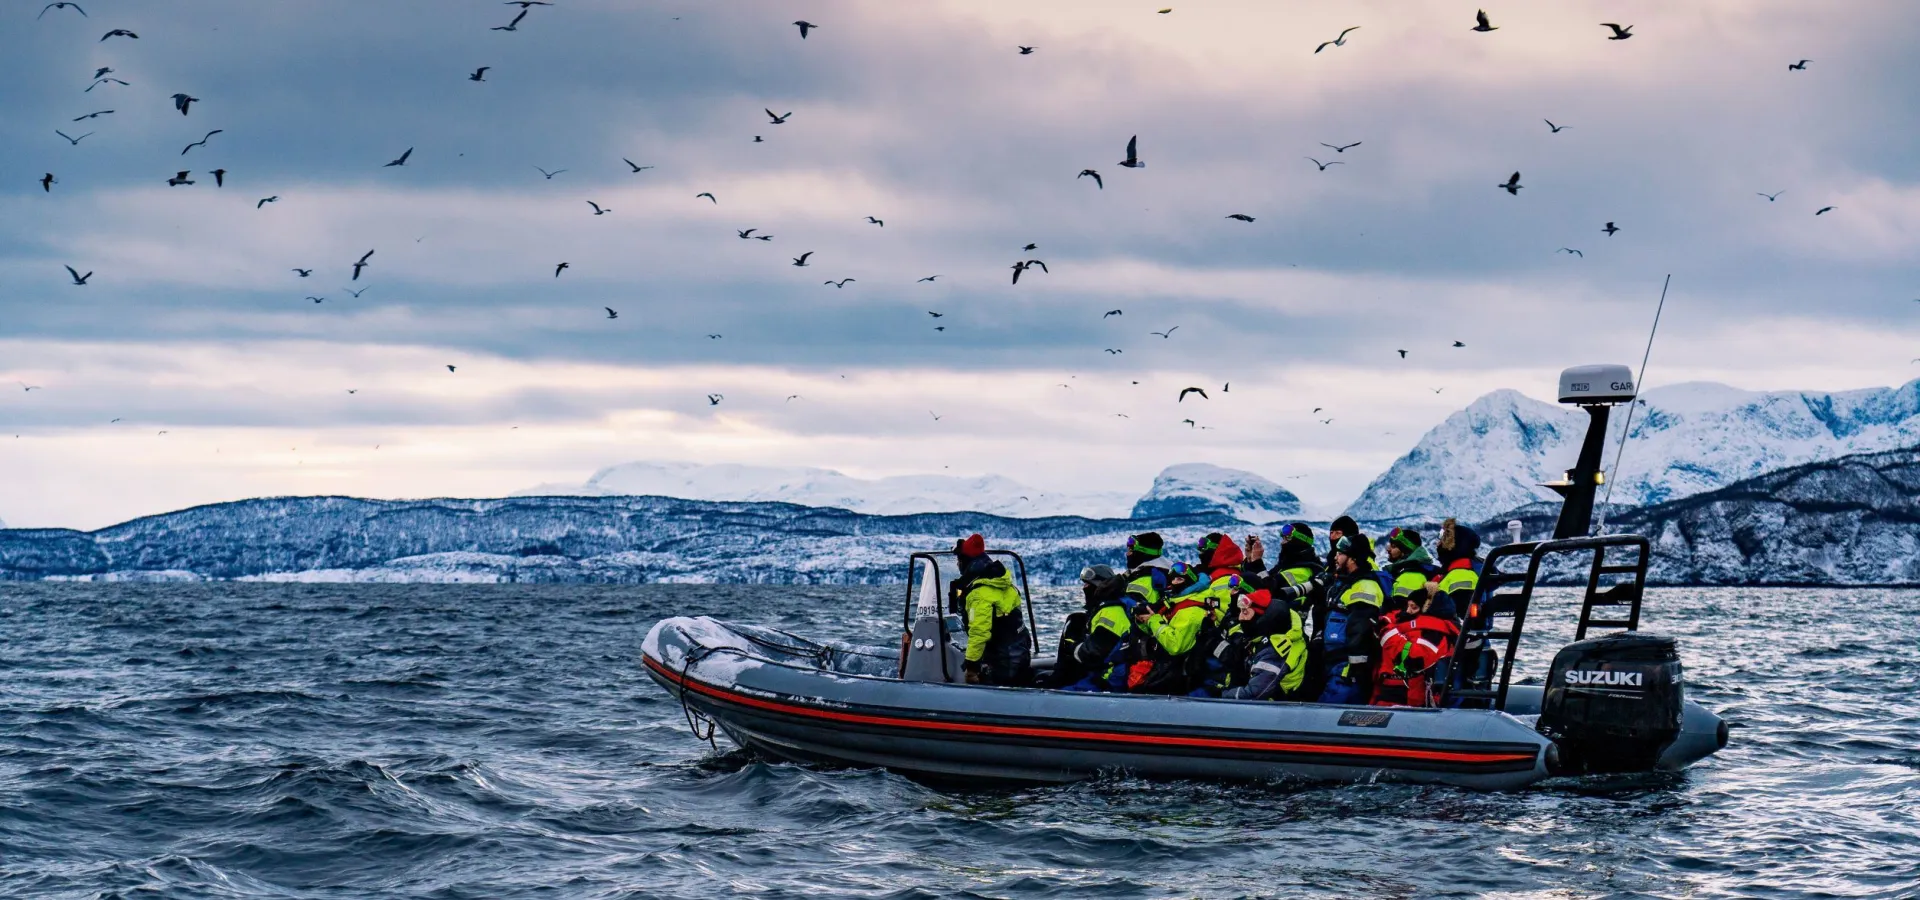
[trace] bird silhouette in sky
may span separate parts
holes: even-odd
[[[1806,70],[1806,64],[1812,60],[1806,59],[1802,59],[1797,62],[1789,64],[1787,68],[1790,70]]]
[[[737,230],[737,236],[741,239],[749,239],[757,228],[750,228],[743,230]]]
[[[1542,119],[1550,127],[1550,133],[1554,133],[1556,134],[1571,126],[1557,125],[1549,120]]]
[[[1344,145],[1335,145],[1322,142],[1319,146],[1327,147],[1334,150],[1337,153],[1343,153],[1346,149],[1350,149],[1354,147],[1360,146],[1362,142],[1357,141]]]
[[[276,202],[279,198],[277,194],[266,198],[261,198],[256,204],[256,209],[261,209],[266,203]]]
[[[504,26],[494,26],[490,30],[504,31],[508,32],[517,31],[517,26],[528,14],[529,10],[523,6],[521,11],[515,16],[511,22]]]
[[[629,159],[623,157],[622,161],[629,165],[632,173],[637,173],[654,168],[656,166],[641,166],[634,163]],[[705,195],[710,197],[712,195]]]
[[[189,185],[193,185],[197,182],[189,179],[190,170],[181,170],[168,180],[167,184],[170,186]]]
[[[216,134],[223,133],[223,129],[216,129],[206,133],[201,140],[189,144],[182,150],[180,155],[184,156],[189,151],[195,147],[200,147],[205,146],[210,138]]]
[[[1159,336],[1165,339],[1170,339],[1172,333],[1177,330],[1179,326],[1176,325],[1164,332],[1150,332],[1151,335]]]
[[[1097,188],[1103,189],[1103,182],[1099,173],[1090,167],[1082,170],[1075,178],[1091,177],[1095,180]]]
[[[717,200],[712,193],[707,192],[703,192],[695,195],[697,199],[703,197],[707,198],[715,205],[717,205]]]
[[[1602,230],[1610,237],[1619,230],[1613,221],[1607,221]]]
[[[1820,216],[1836,208],[1832,206],[1826,206],[1816,211],[1815,216]]]
[[[1405,359],[1409,351],[1405,349],[1398,349],[1397,352],[1400,358]]]
[[[414,148],[410,147],[399,156],[382,167],[395,167],[404,166],[407,162]]]
[[[882,227],[885,225],[884,221],[872,216],[866,216],[866,222]]]
[[[1112,316],[1123,315],[1123,311],[1119,309],[1113,309],[1115,310],[1110,310],[1104,313],[1102,317],[1103,319]]]
[[[1124,353],[1123,349],[1105,348],[1103,351],[1111,355],[1119,355]]]
[[[940,275],[932,275],[918,279],[916,283],[934,282]]]
[[[77,272],[71,265],[67,265],[66,268],[73,280],[72,283],[77,286],[83,286],[87,284],[87,281],[94,273],[90,271],[84,275]]]
[[[1354,26],[1342,30],[1335,39],[1319,44],[1314,52],[1316,54],[1330,46],[1345,46],[1347,35],[1354,30],[1358,30],[1361,26]]]
[[[1507,182],[1497,185],[1498,188],[1505,190],[1511,195],[1516,196],[1519,190],[1524,186],[1520,184],[1520,174],[1517,170],[1510,177]]]
[[[1756,192],[1757,195],[1764,197],[1771,202],[1776,201],[1778,196],[1784,193],[1784,191],[1779,191],[1772,194],[1767,194],[1763,192]]]
[[[370,288],[362,288],[358,290],[343,287],[342,289],[350,294],[357,299]]]
[[[98,78],[83,92],[89,92],[102,84],[110,83],[125,86],[130,86],[129,82],[116,78]]]
[[[534,167],[538,171],[540,171],[547,180],[551,180],[556,175],[568,171],[565,169],[561,169],[550,172],[536,165]]]
[[[51,184],[58,183],[58,179],[51,173],[46,173],[39,181],[43,188],[43,192],[50,193]]]
[[[711,406],[716,406],[724,399],[724,395],[715,393],[706,395],[708,401]]]
[[[1325,171],[1329,166],[1336,165],[1341,165],[1345,163],[1339,161],[1321,162],[1315,158],[1309,157],[1305,157],[1318,166],[1319,171]]]
[[[557,264],[554,271],[554,277],[556,278],[560,277],[561,272],[570,267],[570,263],[564,261]]]
[[[70,1],[72,0],[57,0],[57,2],[47,4],[36,18],[37,19],[44,16],[49,10],[71,8],[78,12],[84,17],[88,17],[84,10],[76,3]]]
[[[502,5],[518,5],[524,10],[533,5],[540,5],[551,6],[554,4],[545,0],[508,0]]]
[[[1019,55],[1031,55],[1034,51],[1035,48],[1031,46],[1018,46]]]
[[[353,266],[353,272],[351,280],[357,281],[363,269],[369,264],[368,261],[375,251],[370,248]]]
[[[1476,16],[1476,25],[1470,29],[1479,32],[1489,32],[1493,30],[1497,30],[1498,26],[1492,26],[1489,21],[1487,14],[1484,10],[1478,10]]]
[[[468,76],[468,80],[476,82],[485,82],[485,73],[492,67],[488,66],[481,66]]]
[[[1255,218],[1244,214],[1235,213],[1229,215],[1224,218],[1250,223],[1255,221]]]
[[[1611,40],[1625,40],[1633,37],[1631,30],[1634,26],[1631,25],[1623,26],[1613,23],[1600,23],[1601,27],[1606,27],[1612,30],[1613,34],[1606,39]]]
[[[1580,250],[1572,248],[1562,247],[1555,252],[1564,252],[1572,255],[1576,255],[1583,258],[1584,254]]]
[[[1119,162],[1121,166],[1129,168],[1141,168],[1145,166],[1145,162],[1139,159],[1137,153],[1137,134],[1128,141],[1126,153],[1126,158]]]
[[[300,277],[304,278],[309,277],[312,273],[313,269],[294,268],[290,270],[293,271]]]
[[[317,304],[323,302],[325,298],[321,297],[313,296],[310,295],[304,298],[312,301]]]
[[[1451,346],[1455,348],[1462,348],[1467,347],[1465,343],[1461,341],[1456,340],[1453,341]]]
[[[102,115],[113,114],[116,110],[102,110],[83,115],[70,120],[76,122],[96,118]]]
[[[1177,402],[1183,402],[1185,398],[1188,394],[1198,394],[1204,399],[1211,399],[1201,387],[1185,387],[1180,393]]]
[[[61,130],[56,129],[55,133],[69,141],[70,145],[77,146],[79,142],[85,138],[94,134],[93,132],[89,132],[78,137],[78,138],[67,135]]]
[[[217,168],[209,171],[216,178],[216,188],[224,187],[224,176],[228,171],[223,168]]]
[[[1037,265],[1045,273],[1050,273],[1045,263],[1036,259],[1015,262],[1012,267],[1012,284],[1017,284],[1022,273]]]
[[[593,208],[595,216],[603,215],[612,210],[609,208],[601,208],[596,202],[588,200],[588,204]]]
[[[199,98],[192,97],[184,93],[175,93],[172,97],[176,109],[184,116],[189,114],[191,104],[195,102],[199,102]]]
[[[137,40],[140,37],[135,33],[126,29],[113,29],[106,33],[99,41],[102,42],[113,37],[124,37]]]
[[[856,279],[849,277],[836,282],[831,280],[823,282],[823,284],[835,286],[837,288],[843,288],[846,283],[854,282]]]
[[[769,108],[764,111],[771,119],[772,124],[783,124],[794,114],[790,111],[785,114],[774,114]]]
[[[804,20],[798,20],[792,23],[792,24],[798,27],[800,36],[803,40],[807,37],[809,30],[820,27]]]
[[[1025,251],[1033,251],[1037,249],[1037,243],[1027,243],[1022,249]]]
[[[808,258],[812,255],[814,251],[807,251],[797,257],[793,258],[792,265],[796,267],[805,267],[809,265]]]
[[[619,313],[610,307],[603,307],[607,314],[606,318],[610,320],[617,319]]]
[[[446,369],[451,373],[456,372],[456,366],[451,364],[447,364]]]
[[[940,318],[944,316],[944,314],[939,312],[933,311],[928,311],[928,315],[933,318]]]

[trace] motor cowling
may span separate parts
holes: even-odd
[[[1627,632],[1572,643],[1561,649],[1552,663],[1536,729],[1560,746],[1561,770],[1567,774],[1651,771],[1662,753],[1680,735],[1684,701],[1682,669],[1674,639],[1654,634]]]

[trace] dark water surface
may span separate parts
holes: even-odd
[[[1660,590],[1648,602],[1650,627],[1681,636],[1692,696],[1744,725],[1724,752],[1685,774],[1614,781],[1557,781],[1509,795],[1395,785],[1217,785],[1116,780],[1038,789],[940,792],[880,771],[816,771],[713,750],[689,736],[681,711],[636,666],[640,638],[655,619],[701,611],[821,636],[884,644],[894,635],[903,591],[883,588],[214,585],[0,585],[0,895],[74,897],[763,897],[1722,896],[1905,897],[1920,893],[1920,591]],[[1535,609],[1527,668],[1538,672],[1569,630],[1565,617]]]

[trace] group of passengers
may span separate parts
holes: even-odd
[[[1375,546],[1349,517],[1340,517],[1329,529],[1330,549],[1323,558],[1307,523],[1291,523],[1281,529],[1277,557],[1269,567],[1260,538],[1248,535],[1244,549],[1228,534],[1210,533],[1199,541],[1195,563],[1171,561],[1159,533],[1147,532],[1128,538],[1124,571],[1097,564],[1080,572],[1086,608],[1067,617],[1054,668],[1035,679],[1020,596],[1005,565],[987,554],[983,537],[974,534],[955,545],[962,573],[952,586],[952,605],[964,613],[968,635],[965,669],[967,683],[1045,686],[1064,690],[1400,706],[1442,706],[1455,675],[1450,669],[1465,626],[1473,669],[1484,669],[1473,600],[1478,584],[1480,539],[1475,531],[1448,518],[1431,553],[1418,531],[1396,527],[1383,538],[1385,562],[1376,561]]]

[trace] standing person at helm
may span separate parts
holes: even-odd
[[[968,637],[964,666],[967,684],[1020,685],[1030,681],[1031,642],[1019,594],[1004,564],[987,556],[983,537],[976,533],[956,542],[954,553],[958,556],[960,573],[951,587],[952,601],[964,614]]]
[[[1403,605],[1406,600],[1416,594],[1420,594],[1421,606],[1425,605],[1428,581],[1438,578],[1440,570],[1424,547],[1420,534],[1412,529],[1397,527],[1390,531],[1385,542],[1388,561],[1385,570],[1391,583],[1391,597],[1397,605]]]

